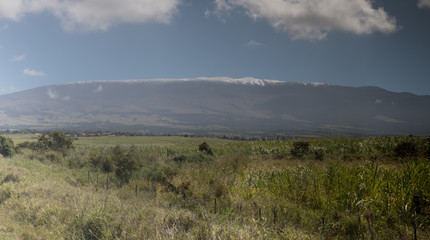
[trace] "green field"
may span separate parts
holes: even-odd
[[[0,158],[0,239],[415,239],[430,239],[430,139],[421,137],[388,137],[349,139],[326,139],[295,141],[237,141],[217,139],[188,137],[111,137],[82,137],[74,141],[72,149],[37,149],[23,145],[12,158]],[[26,135],[10,135],[16,145],[28,141],[36,143],[40,136]],[[213,155],[198,150],[203,141],[207,143]]]
[[[166,136],[104,136],[100,137],[82,137],[75,141],[76,144],[83,145],[127,145],[150,146],[165,146],[183,144],[199,144],[205,141],[209,143],[227,143],[232,141],[227,140],[223,140],[212,138],[202,138],[188,137]]]

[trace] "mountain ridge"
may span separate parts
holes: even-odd
[[[368,86],[362,87],[348,87],[328,84],[287,82],[252,78],[233,78],[223,77],[213,78],[202,77],[198,78],[113,80],[103,80],[85,81],[45,86],[0,96],[0,127],[5,128],[17,127],[22,128],[72,128],[76,129],[93,128],[151,132],[160,133],[197,132],[202,134],[213,133],[251,133],[260,132],[287,133],[293,131],[351,133],[369,135],[394,134],[414,134],[423,135],[430,134],[430,96],[423,96],[406,93],[396,93],[377,87]]]

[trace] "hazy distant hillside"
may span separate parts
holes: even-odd
[[[220,78],[200,78],[198,79],[171,79],[80,82],[42,87],[7,95],[0,96],[0,126],[4,128],[90,128],[160,132],[198,132],[207,133],[214,132],[305,131],[310,132],[314,131],[367,134],[430,134],[430,96],[419,96],[407,93],[395,93],[374,87],[361,87],[357,88],[318,84],[308,84],[261,80],[250,78],[242,79]]]

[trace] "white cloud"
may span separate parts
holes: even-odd
[[[11,62],[18,62],[23,60],[27,57],[25,56],[27,55],[23,54],[19,56],[15,56],[10,59]]]
[[[419,0],[418,5],[419,9],[420,8],[430,7],[430,0]]]
[[[38,71],[26,68],[26,69],[23,70],[23,74],[29,76],[45,76],[46,74],[44,72],[40,71]]]
[[[66,96],[61,99],[63,101],[69,101],[71,99],[70,96]]]
[[[49,12],[61,20],[63,28],[70,31],[86,31],[107,30],[112,26],[121,23],[143,23],[150,22],[169,23],[176,12],[181,0],[88,0],[15,0],[11,1],[0,1],[0,18],[5,18],[18,21],[29,13]]]
[[[259,47],[264,45],[263,43],[253,40],[252,40],[248,42],[247,41],[246,46],[255,47]]]
[[[356,34],[370,34],[376,32],[390,33],[397,30],[396,18],[391,17],[381,8],[374,8],[369,0],[270,0],[216,0],[214,12],[220,14],[226,11],[231,11],[233,7],[245,9],[247,15],[256,20],[262,19],[269,22],[274,28],[283,31],[288,32],[292,39],[302,39],[317,40],[326,38],[328,32],[335,31],[339,31],[350,32]]]
[[[206,9],[204,13],[204,15],[206,18],[211,17],[209,16],[213,13],[208,9]]]
[[[49,98],[53,99],[57,99],[59,97],[58,93],[54,90],[50,89],[48,89],[47,94],[49,97]]]
[[[214,0],[215,9],[214,9],[211,11],[207,9],[206,8],[205,15],[207,17],[208,17],[213,14],[214,15],[216,15],[221,21],[225,22],[225,16],[229,14],[229,13],[233,8],[232,4],[230,4],[229,0]]]
[[[102,85],[100,85],[93,91],[96,93],[102,92],[103,90],[103,89]]]
[[[23,0],[14,0],[12,1],[0,1],[0,17],[2,18],[6,18],[14,20],[18,20],[19,16],[20,8],[23,3]]]

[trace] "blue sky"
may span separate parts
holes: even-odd
[[[378,86],[391,91],[430,95],[430,0],[220,0],[0,0],[0,95],[46,85],[89,80],[107,80],[161,78],[184,78],[225,76],[235,78],[244,77],[303,82],[320,82],[349,86]]]

